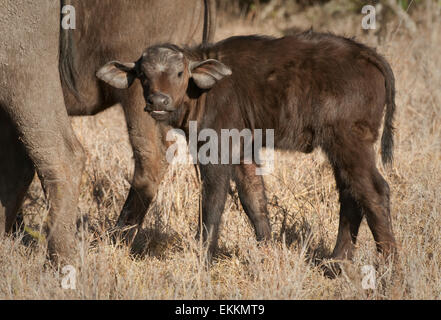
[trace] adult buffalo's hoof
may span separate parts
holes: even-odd
[[[342,272],[342,268],[341,263],[333,261],[328,261],[330,262],[326,262],[321,265],[321,268],[324,274],[324,276],[330,279],[334,279],[340,276]]]

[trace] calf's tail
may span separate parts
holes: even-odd
[[[393,161],[394,133],[395,129],[393,125],[396,108],[395,99],[396,94],[395,85],[395,79],[394,74],[390,65],[385,59],[385,58],[378,54],[373,50],[363,52],[364,57],[378,68],[382,73],[385,79],[386,93],[386,108],[384,128],[381,143],[381,151],[382,161],[384,165],[391,165]]]

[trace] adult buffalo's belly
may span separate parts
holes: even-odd
[[[61,38],[61,48],[65,49],[61,54],[61,75],[67,110],[70,116],[94,115],[111,106],[120,103],[124,110],[131,144],[134,152],[135,170],[128,197],[118,220],[117,226],[140,225],[163,177],[168,166],[165,160],[165,140],[167,128],[156,123],[149,114],[144,112],[145,103],[142,90],[136,84],[129,90],[119,90],[111,88],[103,83],[99,83],[95,75],[97,71],[106,61],[120,59],[126,61],[136,61],[140,52],[153,44],[170,42],[185,45],[197,44],[201,42],[204,34],[209,35],[208,40],[212,41],[215,12],[214,0],[109,0],[91,1],[73,0],[69,1],[76,9],[76,30],[62,31]]]

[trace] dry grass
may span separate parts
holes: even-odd
[[[204,266],[203,252],[194,238],[197,225],[198,191],[192,167],[178,166],[171,168],[149,213],[132,252],[125,246],[113,246],[105,234],[114,223],[125,200],[133,167],[122,111],[117,106],[96,117],[73,119],[73,125],[89,156],[80,201],[81,214],[88,217],[89,228],[81,245],[81,268],[78,273],[77,291],[63,290],[60,285],[60,276],[54,269],[44,267],[45,259],[43,252],[21,244],[20,239],[0,238],[0,299],[303,299],[441,299],[441,234],[439,230],[441,223],[441,59],[441,15],[432,10],[419,12],[419,34],[412,39],[393,22],[386,44],[377,47],[391,62],[397,78],[397,103],[395,164],[392,170],[381,170],[391,185],[393,224],[400,247],[400,269],[392,279],[389,267],[378,267],[378,290],[362,290],[360,268],[367,264],[375,265],[377,260],[372,237],[364,221],[361,229],[359,244],[353,263],[347,265],[344,275],[335,280],[326,279],[313,261],[329,254],[336,240],[338,221],[338,197],[330,168],[318,151],[311,156],[278,153],[275,173],[265,178],[275,241],[266,247],[257,247],[254,235],[236,196],[229,198],[224,215],[220,244],[221,254],[209,271]],[[232,34],[262,33],[279,35],[282,29],[294,26],[308,28],[311,23],[304,15],[281,22],[270,20],[251,25],[243,20],[221,19],[218,37],[223,38]],[[368,44],[377,46],[375,36],[361,32],[359,15],[320,22],[319,29],[333,31],[339,34],[355,35]],[[37,230],[47,209],[38,181],[34,182],[24,206],[25,221]]]

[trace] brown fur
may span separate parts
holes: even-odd
[[[392,158],[393,134],[392,122],[395,109],[395,96],[394,77],[388,62],[372,49],[353,40],[329,34],[316,33],[310,31],[278,39],[258,36],[233,37],[213,45],[193,48],[180,48],[173,45],[159,45],[148,49],[132,70],[125,74],[136,73],[142,82],[147,103],[146,109],[157,119],[188,132],[189,121],[197,121],[199,130],[207,128],[213,129],[220,134],[221,129],[275,129],[275,148],[309,153],[319,147],[325,152],[333,168],[340,196],[340,226],[333,257],[338,259],[351,258],[361,220],[365,216],[376,241],[378,249],[387,256],[394,252],[395,244],[390,215],[388,185],[376,167],[374,145],[379,136],[379,131],[386,105],[386,114],[382,148],[383,162],[390,162]],[[215,248],[221,215],[224,208],[230,177],[236,180],[242,203],[255,228],[259,239],[269,238],[270,233],[266,209],[266,201],[261,179],[242,176],[250,170],[247,166],[213,165],[200,165],[204,185],[203,201],[204,238],[209,241],[211,250]],[[164,72],[152,72],[157,58],[168,62]],[[170,104],[156,104],[150,97],[169,96]],[[187,70],[181,78],[175,77],[182,65],[187,65]],[[103,80],[112,83],[113,79],[101,74]],[[130,86],[130,81],[125,81],[125,85]],[[179,53],[184,54],[180,62]]]

